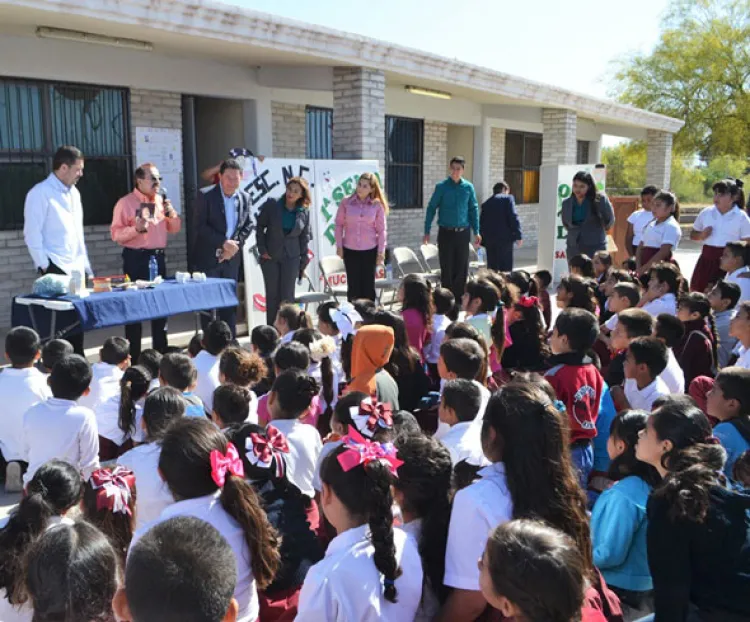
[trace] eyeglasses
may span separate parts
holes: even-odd
[[[154,182],[161,182],[163,178],[160,176],[151,176],[149,179]]]

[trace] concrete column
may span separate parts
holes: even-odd
[[[575,164],[577,152],[576,145],[577,123],[577,114],[573,111],[562,109],[543,109],[543,128],[542,165]]]
[[[506,133],[505,128],[498,128],[492,127],[491,132],[489,163],[489,169],[490,183],[487,189],[487,197],[491,194],[494,184],[505,179],[505,161]]]
[[[358,67],[333,67],[333,158],[338,159],[374,159],[380,162],[381,176],[385,171],[385,77],[382,71]]]
[[[480,125],[474,127],[474,176],[473,182],[478,199],[480,203],[490,195],[493,182],[491,178],[491,135],[492,129],[487,119],[483,119]]]
[[[665,189],[670,189],[673,135],[671,133],[654,130],[647,130],[647,174],[646,183],[655,185],[660,188]]]
[[[589,162],[597,164],[601,162],[602,142],[601,137],[599,140],[593,141],[589,141]]]
[[[254,153],[268,157],[273,156],[273,131],[272,108],[270,99],[243,100],[244,136],[244,145]]]

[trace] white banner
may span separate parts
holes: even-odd
[[[278,199],[283,196],[287,180],[295,176],[304,177],[310,184],[312,194],[311,217],[312,238],[310,242],[308,254],[310,261],[306,271],[319,292],[323,290],[322,277],[319,270],[318,257],[335,254],[335,216],[341,200],[354,192],[359,175],[365,172],[378,172],[378,161],[282,159],[266,158],[261,162],[247,158],[242,188],[250,194],[253,210],[253,221],[257,219],[258,212],[267,199]],[[249,330],[258,325],[266,324],[266,306],[264,282],[258,259],[255,232],[253,232],[244,247],[243,255]],[[297,285],[297,293],[307,292],[309,288],[307,281]],[[336,279],[335,285],[345,284],[345,278]]]
[[[155,164],[162,177],[162,187],[167,190],[168,196],[178,213],[182,213],[182,172],[183,168],[182,155],[182,131],[162,128],[136,127],[136,139],[135,146],[137,166],[149,162]]]

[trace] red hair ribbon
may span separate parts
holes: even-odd
[[[397,469],[404,463],[397,456],[397,451],[393,443],[379,443],[368,440],[361,435],[350,425],[348,433],[342,440],[346,450],[339,454],[337,459],[345,473],[360,465],[365,466],[371,462],[378,461],[384,464],[393,476],[397,476]]]
[[[96,510],[102,510],[106,509],[114,513],[123,513],[131,517],[132,512],[129,506],[132,490],[135,485],[135,474],[130,470],[121,466],[117,466],[113,470],[105,469],[98,469],[91,474],[90,483],[96,494]]]
[[[271,425],[267,425],[265,436],[253,432],[246,440],[246,457],[251,464],[269,469],[275,456],[276,460],[276,475],[280,478],[284,476],[285,470],[285,459],[279,454],[284,453],[289,453],[289,447],[285,436],[278,429]]]
[[[534,296],[528,296],[524,295],[519,298],[518,304],[525,308],[530,308],[538,306],[539,301],[538,297]]]
[[[217,450],[212,450],[210,454],[211,474],[213,480],[219,488],[223,488],[228,474],[240,477],[244,477],[244,469],[242,461],[235,446],[230,441],[227,445],[226,455]]]

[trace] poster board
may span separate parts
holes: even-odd
[[[550,165],[541,167],[539,220],[538,237],[537,268],[549,270],[552,274],[553,283],[558,283],[560,279],[568,273],[568,260],[566,246],[567,231],[563,225],[561,215],[563,201],[572,195],[572,181],[575,174],[580,171],[588,172],[593,176],[598,190],[604,193],[606,182],[606,169],[600,165],[592,164],[573,164],[569,165]]]
[[[323,291],[322,276],[319,270],[318,257],[335,254],[335,217],[341,200],[355,191],[358,176],[365,172],[378,172],[378,161],[371,161],[286,159],[266,158],[261,162],[255,159],[253,167],[248,158],[243,175],[242,188],[250,194],[252,209],[253,221],[257,222],[258,212],[267,200],[281,198],[285,191],[286,182],[292,177],[301,176],[309,182],[312,194],[311,217],[311,238],[308,253],[310,261],[306,271],[315,285],[316,291]],[[258,325],[266,324],[266,306],[264,281],[258,260],[255,229],[243,248],[246,304],[249,330]],[[297,284],[298,293],[308,292],[309,287],[307,281]],[[345,284],[345,278],[336,282],[336,286]]]
[[[181,214],[183,210],[183,190],[182,173],[183,169],[182,148],[182,134],[181,130],[162,128],[136,127],[136,133],[135,154],[137,165],[150,162],[156,165],[162,177],[162,187],[167,190],[168,197],[176,211]]]

